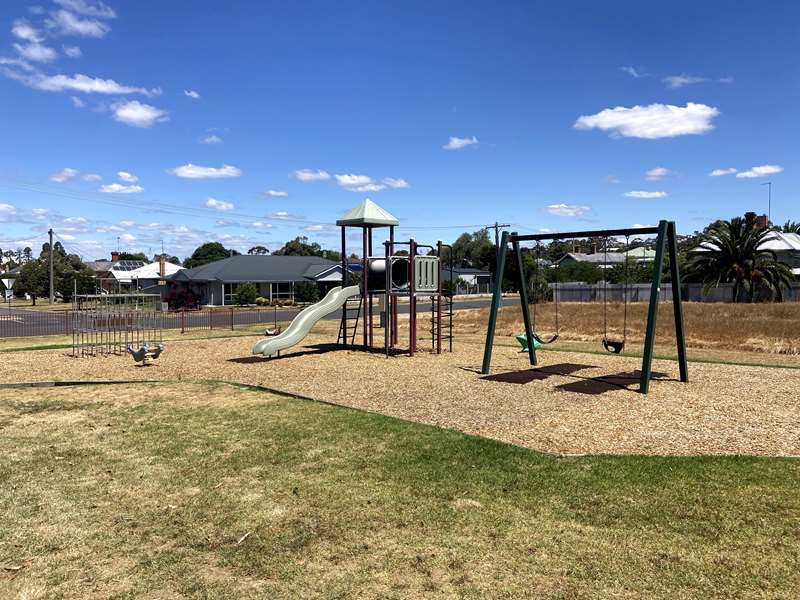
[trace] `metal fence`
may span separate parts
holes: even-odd
[[[299,312],[301,308],[279,308],[275,307],[249,310],[229,309],[165,312],[158,315],[156,326],[166,330],[179,330],[183,333],[192,330],[233,330],[238,327],[246,327],[254,325],[266,325],[271,323],[291,320]],[[73,310],[47,311],[4,307],[0,309],[0,338],[60,335],[73,335]]]
[[[607,287],[601,282],[596,284],[571,283],[549,284],[554,293],[557,293],[559,302],[602,302],[606,293],[609,302],[621,302],[626,296],[628,302],[649,302],[651,284],[607,284]],[[732,284],[722,284],[717,287],[712,287],[705,293],[703,284],[698,283],[681,284],[681,297],[682,301],[701,302],[732,302],[733,290]],[[784,293],[784,301],[791,302],[800,302],[800,283],[794,283],[789,291]],[[659,293],[659,299],[668,301],[672,301],[672,289],[670,283],[662,283]],[[744,293],[740,297],[740,301],[748,301]]]

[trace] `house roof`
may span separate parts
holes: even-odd
[[[397,219],[387,211],[369,199],[365,199],[362,203],[350,210],[338,220],[336,222],[336,226],[361,226],[365,225],[382,226],[394,226],[399,225],[399,220]]]
[[[794,233],[788,233],[773,231],[765,236],[759,248],[762,249],[777,251],[800,251],[800,234]]]
[[[121,281],[132,281],[138,279],[156,279],[160,277],[160,266],[158,262],[152,262],[144,265],[136,269],[129,271],[115,273],[115,277]],[[165,276],[173,275],[184,268],[179,265],[169,262],[165,262]]]
[[[622,253],[607,253],[599,252],[594,254],[574,253],[567,253],[558,260],[557,263],[563,261],[569,258],[577,262],[583,262],[597,264],[610,264],[625,263],[625,255]]]
[[[771,250],[777,252],[800,252],[800,234],[794,233],[786,233],[777,231],[773,231],[765,235],[758,249],[767,250]],[[704,241],[693,250],[697,251],[701,251],[709,249],[715,249],[716,247],[712,242]]]
[[[109,260],[104,260],[100,260],[92,261],[85,262],[86,266],[96,272],[104,272],[109,270],[114,263]]]
[[[183,269],[168,278],[174,281],[218,281],[235,283],[248,282],[258,283],[263,282],[279,282],[313,280],[320,274],[339,263],[319,257],[311,256],[241,255],[237,255],[190,269]]]

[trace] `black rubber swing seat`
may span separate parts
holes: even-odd
[[[538,343],[543,345],[550,344],[554,342],[558,339],[559,335],[560,334],[556,334],[552,336],[549,340],[544,340],[541,338],[535,333],[532,334],[533,339],[537,341]]]
[[[624,348],[625,345],[625,341],[613,341],[604,339],[602,343],[604,348],[608,351],[616,354],[620,354]]]

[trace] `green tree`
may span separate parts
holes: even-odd
[[[792,275],[790,268],[778,260],[775,252],[761,247],[764,240],[771,232],[767,229],[759,229],[742,218],[738,217],[727,221],[719,221],[711,225],[701,239],[701,244],[692,251],[688,269],[690,276],[696,277],[705,284],[705,292],[722,283],[733,283],[733,301],[737,303],[742,292],[746,292],[750,301],[754,301],[758,293],[762,290],[768,291],[771,298],[782,301],[784,288],[788,289],[791,285]]]
[[[248,255],[267,255],[271,252],[264,246],[258,245],[250,248],[247,252]]]
[[[445,248],[443,254],[444,264],[449,265],[452,258],[455,267],[491,268],[496,261],[496,249],[489,236],[488,230],[482,229],[471,233],[463,233],[452,243],[452,249]]]
[[[800,222],[796,222],[788,220],[786,222],[780,229],[783,233],[796,233],[800,234]]]
[[[16,281],[13,289],[15,294],[21,296],[27,294],[31,296],[33,306],[35,306],[37,298],[49,295],[49,271],[45,260],[32,260],[24,264]]]
[[[258,290],[256,285],[252,283],[245,283],[240,285],[239,285],[235,294],[234,299],[236,305],[241,306],[253,304],[258,296]]]
[[[195,249],[191,256],[185,260],[183,266],[186,268],[193,268],[240,254],[238,251],[226,249],[220,242],[208,242]]]
[[[320,290],[318,284],[311,282],[296,282],[294,285],[294,292],[295,300],[299,302],[308,302],[313,303],[319,301],[320,297]]]
[[[119,260],[142,261],[146,263],[149,261],[145,253],[141,252],[134,253],[126,252],[121,252],[118,258]]]

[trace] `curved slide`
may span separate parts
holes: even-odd
[[[278,336],[260,341],[254,347],[252,353],[256,355],[260,354],[266,357],[272,356],[281,350],[287,349],[295,345],[305,338],[312,328],[318,321],[341,307],[350,297],[357,297],[360,293],[360,286],[356,285],[344,288],[338,287],[331,289],[322,300],[306,308],[295,317],[287,329]]]

